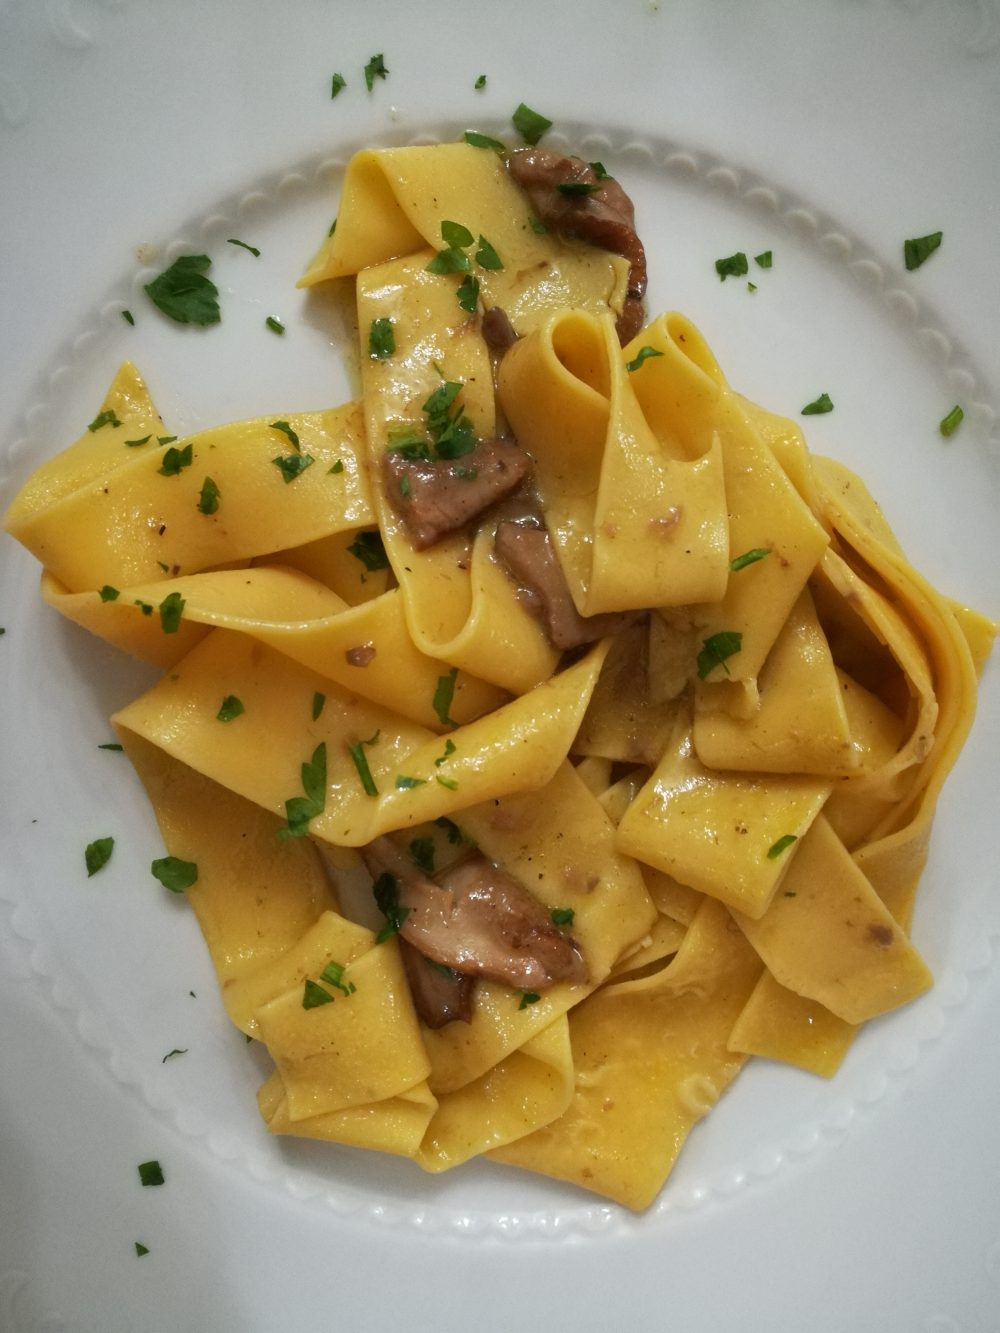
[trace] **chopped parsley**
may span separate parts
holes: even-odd
[[[107,742],[105,743],[100,743],[97,747],[98,749],[107,751],[122,752],[124,747],[120,742]]]
[[[759,561],[767,556],[771,553],[769,548],[753,548],[736,557],[730,561],[730,571],[737,572]]]
[[[127,447],[137,447],[148,443],[152,436],[150,433],[148,435],[139,439],[130,440],[126,440],[125,443]]]
[[[134,1242],[135,1252],[138,1257],[146,1256],[150,1252],[147,1246],[138,1241]]]
[[[445,748],[443,754],[434,760],[434,764],[439,767],[445,763],[451,755],[455,753],[456,747],[453,741],[450,738],[445,741]]]
[[[389,560],[385,550],[381,534],[377,530],[360,532],[354,541],[346,549],[362,563],[370,573],[389,568]]]
[[[259,249],[237,238],[228,238],[227,243],[231,245],[245,249],[255,257],[259,257],[261,253]]]
[[[157,444],[161,446],[174,443],[179,438],[175,435],[169,436],[157,436]]]
[[[378,733],[377,731],[370,741],[362,741],[352,744],[348,742],[348,749],[357,771],[365,794],[371,797],[378,797],[378,788],[373,778],[365,751],[365,745],[371,746],[377,739]]]
[[[486,74],[480,74],[476,79],[474,83],[474,90],[481,90],[486,87],[487,79]]]
[[[606,169],[603,163],[599,161],[593,161],[588,163],[598,180],[609,180],[614,179]]]
[[[372,321],[369,333],[368,346],[370,359],[376,359],[385,360],[396,351],[393,324],[392,320],[388,318],[378,318]]]
[[[302,1004],[303,1009],[312,1009],[333,1002],[334,998],[329,992],[312,980],[306,978],[304,985]]]
[[[286,484],[293,482],[310,466],[315,462],[314,458],[307,454],[297,453],[290,455],[278,456],[271,460],[275,466],[279,469]]]
[[[742,646],[742,633],[735,631],[720,631],[704,640],[697,659],[697,672],[699,679],[704,680],[716,667],[722,665],[728,676],[729,672],[726,660],[740,651]]]
[[[174,446],[167,449],[163,456],[163,460],[158,470],[159,473],[165,476],[176,476],[185,468],[191,465],[193,460],[193,445],[189,443],[180,449]]]
[[[451,791],[457,791],[459,785],[457,780],[438,774],[435,777],[436,782],[443,787]]]
[[[135,320],[131,311],[127,309],[123,309],[121,312],[123,319],[131,326],[135,326]]]
[[[526,144],[535,146],[553,123],[550,119],[528,107],[525,103],[521,102],[516,109],[512,116],[512,123]]]
[[[421,785],[426,785],[426,779],[419,778],[400,774],[395,778],[395,788],[401,790],[408,790],[413,789]]]
[[[715,269],[720,277],[720,281],[724,281],[729,276],[742,276],[747,274],[749,268],[746,254],[742,252],[737,252],[732,255],[715,261]]]
[[[173,591],[166,596],[158,607],[162,629],[164,633],[176,633],[180,625],[185,604],[185,600],[178,591]]]
[[[139,607],[144,616],[151,616],[154,609],[152,605],[140,599],[135,599],[134,604]]]
[[[501,141],[479,132],[467,130],[463,136],[465,142],[472,146],[495,151],[499,153],[506,153],[506,147]]]
[[[504,266],[502,261],[492,244],[481,234],[478,239],[478,248],[475,253],[476,262],[485,270],[494,271],[502,270]]]
[[[801,415],[816,415],[829,413],[833,410],[834,405],[827,392],[823,392],[819,397],[801,409]]]
[[[436,826],[441,828],[446,832],[449,844],[458,845],[465,843],[470,843],[473,841],[466,836],[458,825],[445,816],[437,817],[434,822]]]
[[[911,271],[920,267],[926,260],[941,244],[944,232],[939,231],[921,237],[904,240],[904,259],[906,270]]]
[[[964,411],[960,406],[956,405],[939,423],[940,434],[946,438],[951,436],[961,423],[964,418]]]
[[[771,269],[773,262],[773,255],[771,250],[767,250],[755,256],[754,257],[755,263],[760,267],[764,269]]]
[[[379,53],[371,57],[364,68],[364,75],[367,91],[372,92],[376,78],[386,79],[389,71],[385,65],[383,53]]]
[[[571,197],[584,197],[596,192],[601,188],[599,184],[582,181],[569,181],[555,184],[555,189],[564,196]]]
[[[480,283],[478,278],[471,274],[467,274],[457,288],[456,295],[460,308],[469,313],[474,313],[477,307],[480,289]]]
[[[522,1010],[530,1006],[539,1002],[541,998],[540,994],[532,991],[522,991],[521,998],[518,1008]]]
[[[212,261],[205,255],[184,255],[143,288],[160,311],[178,323],[206,326],[218,323],[221,317],[218,299],[218,289],[206,275]]]
[[[781,855],[785,850],[797,841],[797,835],[787,834],[779,838],[769,849],[767,853],[768,859],[775,859]]]
[[[159,1186],[163,1184],[165,1179],[160,1163],[156,1160],[152,1160],[139,1164],[138,1169],[139,1176],[142,1186]]]
[[[573,923],[575,915],[575,909],[567,908],[553,908],[550,912],[550,917],[554,925],[558,927],[571,926]]]
[[[318,720],[325,706],[326,700],[326,696],[324,692],[316,691],[313,696],[311,714],[313,721]]]
[[[105,602],[117,600],[120,595],[120,590],[106,583],[99,591],[100,601]]]
[[[545,223],[538,217],[533,216],[529,220],[529,224],[533,233],[540,235],[544,235],[548,233],[549,229]]]
[[[448,674],[438,677],[432,703],[435,712],[442,725],[454,727],[458,725],[450,716],[450,711],[453,701],[458,671],[458,667],[452,667]]]
[[[198,878],[198,864],[173,856],[167,856],[153,860],[150,871],[163,887],[174,893],[180,893],[195,884]]]
[[[425,401],[422,408],[427,417],[426,426],[439,458],[453,459],[473,451],[475,447],[475,436],[472,421],[464,412],[461,405],[457,400],[463,386],[461,382],[445,381]]]
[[[463,225],[450,220],[443,220],[441,224],[442,239],[449,248],[464,248],[472,244],[474,239],[473,233]]]
[[[274,316],[268,315],[265,320],[265,325],[269,330],[278,335],[284,335],[285,331],[285,327],[281,320]]]
[[[188,1053],[188,1048],[174,1048],[162,1058],[161,1063],[164,1064],[169,1060],[183,1054]]]
[[[355,984],[351,982],[344,982],[343,977],[346,965],[330,960],[321,974],[321,979],[340,991],[346,996],[353,994],[356,990]]]
[[[758,288],[756,284],[752,282],[748,282],[747,287],[748,292],[752,293],[758,291]]]
[[[217,485],[212,478],[206,477],[202,485],[197,506],[200,512],[206,515],[211,515],[217,513],[221,493]]]
[[[328,475],[336,475],[341,474],[345,470],[343,459],[337,459],[328,470]]]
[[[304,836],[308,833],[308,826],[311,819],[321,814],[325,808],[327,777],[327,754],[325,742],[321,742],[314,751],[310,760],[301,765],[301,782],[305,795],[289,798],[285,803],[287,826],[278,830],[279,839]]]
[[[85,849],[85,862],[88,878],[91,877],[107,864],[112,855],[114,844],[114,837],[103,837],[95,840],[87,845]]]
[[[429,876],[433,875],[435,867],[435,846],[433,838],[419,837],[410,841],[409,848],[412,858],[417,867]]]
[[[346,80],[341,73],[337,72],[333,74],[331,81],[331,100],[336,98],[341,91],[346,87]]]
[[[335,217],[331,223],[330,227],[327,234],[328,238],[333,236],[335,234],[337,226],[337,218]]]
[[[626,363],[625,369],[629,372],[634,372],[640,368],[647,359],[664,356],[663,352],[651,346],[646,345],[641,348],[633,359]]]
[[[296,432],[286,420],[279,420],[270,423],[270,428],[280,432],[286,436],[293,447],[296,451],[300,451],[300,438]]]
[[[88,426],[88,431],[92,433],[97,431],[105,426],[110,425],[114,428],[118,428],[123,424],[117,416],[114,409],[106,409],[97,415]]]
[[[454,247],[448,247],[438,252],[435,256],[425,267],[426,271],[436,274],[446,274],[460,272],[468,272],[471,267],[471,261],[468,255],[461,249]]]
[[[385,923],[376,935],[376,943],[383,943],[400,930],[411,909],[400,904],[398,882],[395,876],[387,871],[378,876],[373,885],[373,894],[378,907],[385,917]]]
[[[242,701],[236,696],[232,694],[225,696],[216,715],[217,720],[225,723],[233,720],[245,712],[245,707]]]

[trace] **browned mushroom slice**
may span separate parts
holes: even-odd
[[[472,451],[456,459],[425,460],[408,458],[399,451],[389,450],[382,455],[388,497],[417,550],[425,549],[466,524],[517,487],[531,470],[531,459],[515,442],[493,439],[480,442]]]
[[[618,321],[618,334],[623,345],[633,337],[643,323],[642,301],[648,280],[644,247],[636,231],[633,202],[615,179],[599,175],[588,162],[545,149],[528,148],[513,151],[506,159],[509,172],[518,185],[526,192],[539,218],[562,235],[582,239],[627,259],[630,265],[627,300]]]
[[[543,527],[521,522],[503,521],[498,526],[495,537],[496,556],[507,572],[521,588],[525,607],[540,620],[552,645],[559,650],[572,649],[618,632],[636,619],[635,612],[611,613],[582,618],[577,610],[547,530]]]
[[[424,875],[388,837],[380,837],[360,851],[372,878],[390,874],[395,881],[401,919],[399,935],[426,957],[464,975],[483,977],[539,993],[559,980],[586,981],[586,966],[574,938],[556,928],[547,909],[519,883],[479,854],[442,873],[438,883]]]
[[[427,958],[402,938],[400,942],[401,955],[415,1008],[420,1019],[428,1028],[437,1029],[453,1021],[470,1022],[475,977],[459,973]]]
[[[487,344],[492,350],[501,352],[505,351],[517,341],[519,336],[514,329],[506,313],[501,307],[493,306],[486,310],[483,315],[481,327],[483,336]]]

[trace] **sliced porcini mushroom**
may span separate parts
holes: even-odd
[[[547,909],[517,881],[479,854],[442,872],[436,881],[424,874],[388,836],[382,836],[361,850],[361,856],[374,880],[387,874],[394,879],[401,919],[399,936],[425,957],[466,976],[486,978],[538,994],[558,981],[585,982],[588,971],[576,940],[555,926]]]
[[[531,471],[531,457],[512,440],[491,439],[479,442],[471,452],[454,459],[412,459],[397,450],[387,450],[382,458],[387,494],[415,548],[421,550],[433,545],[447,535],[463,527],[489,507],[515,490]]]
[[[579,647],[618,632],[634,622],[637,613],[628,612],[582,617],[577,610],[548,532],[541,524],[522,521],[501,521],[496,530],[494,547],[497,558],[510,577],[519,585],[525,607],[540,620],[552,645],[563,651]]]
[[[482,318],[481,330],[483,337],[487,344],[492,350],[501,352],[505,351],[517,341],[519,336],[514,329],[506,313],[501,307],[493,306],[486,310]]]
[[[506,164],[511,177],[526,192],[537,215],[545,224],[564,236],[580,239],[628,259],[630,265],[627,297],[616,328],[623,346],[639,331],[644,320],[642,303],[647,283],[647,268],[644,248],[636,230],[633,203],[618,182],[607,175],[599,175],[591,164],[581,159],[538,147],[515,150],[506,157]]]
[[[470,1022],[472,1010],[472,993],[476,982],[473,976],[459,973],[426,957],[401,937],[400,942],[401,955],[415,1008],[421,1021],[431,1029],[438,1029],[453,1021]]]

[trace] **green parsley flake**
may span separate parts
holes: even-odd
[[[939,429],[942,436],[946,438],[950,437],[955,431],[964,419],[964,411],[960,406],[956,405],[939,423]]]
[[[265,324],[269,330],[278,335],[284,335],[285,331],[285,327],[281,321],[275,316],[270,315],[266,317]]]
[[[637,371],[647,359],[664,356],[663,352],[651,346],[646,345],[641,348],[633,359],[626,363],[626,369],[629,373]]]
[[[722,665],[728,676],[730,670],[726,664],[727,659],[741,651],[743,633],[734,631],[721,631],[704,640],[697,659],[697,672],[699,679],[705,680],[716,667]]]
[[[346,965],[330,960],[321,974],[321,979],[348,996],[356,992],[356,985],[352,982],[345,982],[343,978]]]
[[[300,439],[297,433],[286,420],[279,420],[270,423],[270,428],[280,432],[286,436],[295,450],[300,451]]]
[[[220,322],[219,293],[215,285],[205,274],[212,264],[207,255],[186,255],[181,257],[144,288],[152,301],[166,315],[177,323],[207,326]]]
[[[278,830],[279,839],[304,836],[308,833],[308,826],[311,819],[321,814],[325,808],[327,780],[327,752],[325,742],[321,742],[314,751],[310,760],[301,764],[300,777],[305,795],[292,797],[285,802],[287,826]]]
[[[286,484],[293,482],[310,466],[315,462],[314,458],[307,454],[298,453],[293,455],[278,456],[271,460],[275,466],[279,469]]]
[[[326,701],[326,696],[324,692],[316,691],[313,696],[312,707],[311,712],[312,720],[318,720],[323,711]]]
[[[435,846],[433,838],[419,837],[410,841],[409,848],[412,858],[417,867],[429,876],[433,875],[435,866]]]
[[[346,80],[341,73],[337,72],[333,74],[331,81],[331,99],[335,99],[338,95],[346,86]]]
[[[454,459],[470,452],[475,448],[475,433],[472,421],[464,412],[457,399],[463,385],[456,381],[446,381],[428,397],[422,408],[427,418],[427,429],[439,458]],[[430,457],[425,444],[421,444],[424,454],[414,456]]]
[[[385,923],[376,935],[376,943],[381,944],[399,931],[411,909],[400,904],[398,882],[395,876],[387,871],[378,876],[373,885],[373,895],[379,909],[386,918]]]
[[[153,612],[154,608],[151,604],[140,599],[136,599],[134,604],[139,607],[144,616],[151,616]]]
[[[162,1058],[161,1063],[164,1064],[169,1060],[183,1054],[188,1053],[188,1048],[174,1048]]]
[[[399,774],[395,780],[395,788],[401,790],[408,790],[413,789],[421,785],[425,785],[427,780],[425,779]]]
[[[370,359],[387,359],[396,351],[393,324],[392,320],[388,318],[376,318],[371,324],[368,343]]]
[[[167,595],[160,604],[158,608],[161,622],[161,626],[164,633],[176,633],[180,625],[185,604],[185,600],[177,590]]]
[[[548,234],[549,229],[545,223],[538,217],[532,216],[529,220],[529,224],[532,230],[535,234],[542,235]]]
[[[441,828],[446,832],[449,844],[458,845],[465,843],[471,843],[472,840],[465,835],[459,826],[447,817],[442,816],[435,819],[434,824]]]
[[[131,326],[135,326],[135,320],[131,311],[127,309],[123,309],[121,312],[123,319]]]
[[[150,433],[148,435],[139,439],[130,440],[126,440],[125,443],[127,447],[137,447],[148,443],[152,436]]]
[[[333,236],[335,234],[337,226],[337,218],[335,217],[332,222],[329,229],[327,234],[328,238]]]
[[[162,446],[174,443],[179,438],[175,435],[170,436],[158,436],[157,441],[158,445]]]
[[[715,269],[720,277],[720,281],[724,281],[729,276],[741,276],[747,274],[749,268],[746,254],[742,252],[737,252],[732,255],[715,261]]]
[[[506,147],[501,141],[479,132],[467,130],[463,136],[464,142],[474,147],[492,150],[502,154],[506,154]]]
[[[819,397],[801,409],[801,415],[816,415],[829,413],[833,410],[834,404],[827,393],[823,392]]]
[[[198,510],[205,515],[214,515],[218,510],[221,493],[217,485],[211,477],[206,477],[202,485],[197,506]]]
[[[435,256],[425,267],[426,271],[436,274],[444,274],[469,271],[471,267],[471,261],[468,255],[461,249],[454,247],[449,247],[438,252]]]
[[[445,741],[445,749],[442,755],[434,760],[434,764],[439,767],[445,763],[451,755],[455,754],[456,746],[450,738]]]
[[[567,908],[553,908],[550,912],[550,917],[554,925],[558,927],[571,926],[573,923],[575,915],[575,909]]]
[[[443,787],[451,791],[457,791],[459,785],[457,780],[438,774],[435,777],[436,782]]]
[[[904,240],[904,259],[906,270],[912,271],[920,267],[926,260],[941,244],[944,232],[939,231],[921,237]]]
[[[135,1252],[138,1257],[146,1256],[150,1252],[147,1246],[138,1241],[134,1242]]]
[[[773,255],[771,250],[767,250],[755,256],[754,255],[755,262],[758,266],[764,269],[771,269],[773,264]]]
[[[259,249],[243,241],[235,238],[229,238],[227,241],[228,244],[245,249],[255,257],[259,257],[261,253]]]
[[[216,715],[217,720],[227,723],[242,715],[245,711],[245,706],[236,695],[226,695]]]
[[[88,431],[92,433],[97,431],[105,426],[110,425],[114,428],[118,428],[123,424],[117,416],[113,409],[106,409],[97,415],[94,419],[88,426]]]
[[[307,1009],[316,1008],[334,1001],[334,997],[322,987],[310,979],[305,979],[302,1001],[302,1008]]]
[[[139,1176],[142,1186],[159,1186],[165,1183],[165,1178],[159,1161],[153,1160],[139,1164],[138,1169]]]
[[[357,771],[364,791],[370,797],[378,796],[378,789],[372,775],[365,751],[365,745],[373,743],[361,741],[355,744],[348,744],[348,749]]]
[[[106,583],[99,591],[100,601],[105,602],[117,600],[120,595],[120,590]]]
[[[555,184],[555,188],[558,192],[567,197],[585,197],[596,192],[601,188],[599,184],[582,181],[569,181]]]
[[[797,835],[787,834],[777,840],[769,849],[767,853],[768,859],[775,859],[781,855],[785,850],[797,841]]]
[[[614,179],[606,169],[603,163],[599,161],[593,161],[588,163],[598,180],[609,180]]]
[[[457,300],[460,308],[469,313],[475,313],[478,304],[480,285],[479,279],[470,273],[465,276],[456,291]]]
[[[462,224],[447,220],[443,220],[440,226],[442,238],[448,248],[463,248],[472,244],[474,240],[473,233]]]
[[[754,548],[747,551],[730,561],[730,571],[737,572],[763,559],[771,553],[769,548]]]
[[[108,751],[123,752],[123,744],[116,742],[107,742],[105,743],[100,743],[97,747],[98,749]]]
[[[522,991],[521,998],[518,1008],[522,1010],[530,1006],[539,1002],[541,998],[540,994],[532,991]]]
[[[372,92],[374,85],[375,78],[386,79],[389,71],[385,65],[383,53],[372,56],[364,68],[364,75],[367,91]]]
[[[486,74],[480,74],[476,79],[474,83],[474,90],[481,90],[485,88],[487,83],[487,78]]]
[[[389,568],[389,563],[380,532],[376,531],[361,531],[355,540],[346,549],[362,563],[370,573]]]
[[[85,863],[87,870],[88,878],[91,877],[107,864],[112,855],[114,844],[114,837],[103,837],[95,840],[87,845],[85,849]]]
[[[173,446],[167,449],[163,456],[163,460],[158,472],[165,476],[176,476],[185,468],[191,465],[193,460],[193,445],[190,443],[179,449]]]
[[[453,701],[458,671],[458,667],[452,667],[448,674],[438,677],[432,703],[434,710],[442,725],[454,727],[458,725],[449,715]]]
[[[338,458],[328,470],[328,475],[337,475],[342,473],[345,469],[343,460],[339,459]]]
[[[541,138],[552,125],[552,121],[521,102],[516,109],[512,116],[512,123],[526,144],[533,146],[537,144]]]
[[[167,856],[153,860],[150,871],[163,887],[174,893],[180,893],[195,884],[198,878],[198,864],[173,856]]]
[[[758,288],[756,284],[752,282],[748,282],[747,287],[748,292],[752,293],[758,291]]]
[[[480,235],[478,239],[479,246],[475,253],[476,262],[485,270],[494,271],[502,270],[504,265],[494,247],[484,236]]]

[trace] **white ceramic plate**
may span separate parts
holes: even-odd
[[[1000,109],[1000,26],[995,5],[814,4],[657,4],[438,8],[244,4],[40,2],[0,5],[0,227],[4,318],[0,333],[0,500],[5,506],[32,467],[80,433],[122,357],[138,362],[172,433],[243,416],[324,407],[350,394],[351,311],[333,298],[296,293],[294,279],[334,215],[341,167],[358,145],[453,137],[466,126],[509,135],[509,112],[523,98],[557,122],[547,141],[602,159],[633,195],[650,258],[650,308],[681,308],[702,327],[735,387],[788,415],[826,390],[836,411],[808,422],[809,443],[862,471],[915,562],[951,595],[1000,614],[993,535],[1000,490],[996,371],[1000,304],[993,249],[1000,197],[993,133]],[[914,933],[939,982],[927,998],[866,1030],[833,1083],[755,1063],[694,1135],[659,1204],[639,1219],[557,1184],[482,1164],[436,1179],[394,1160],[267,1138],[255,1114],[258,1056],[225,1021],[192,916],[147,875],[161,844],[137,783],[122,756],[99,751],[109,712],[142,689],[150,674],[55,617],[37,601],[35,563],[6,541],[0,566],[4,842],[0,886],[0,1329],[282,1329],[321,1317],[363,1329],[554,1322],[586,1329],[650,1318],[693,1329],[990,1329],[1000,1297],[1000,1211],[996,1206],[1000,1057],[992,1028],[1000,993],[994,954],[1000,930],[993,832],[1000,681],[988,672],[979,723],[943,798]],[[141,292],[155,268],[192,249],[211,254],[224,323],[204,333],[167,324]],[[720,284],[714,259],[771,248],[775,267]],[[902,268],[903,238],[943,229],[942,249],[915,274]],[[82,847],[107,833],[117,838],[112,864],[88,882]],[[135,1164],[156,1156],[165,1168],[163,1189],[139,1189]],[[390,76],[367,94],[360,68],[381,50]],[[936,423],[958,401],[967,419],[948,443]],[[225,243],[233,235],[261,248],[260,259]],[[349,86],[332,102],[328,82],[338,69]],[[270,313],[288,326],[280,340],[263,325]]]

